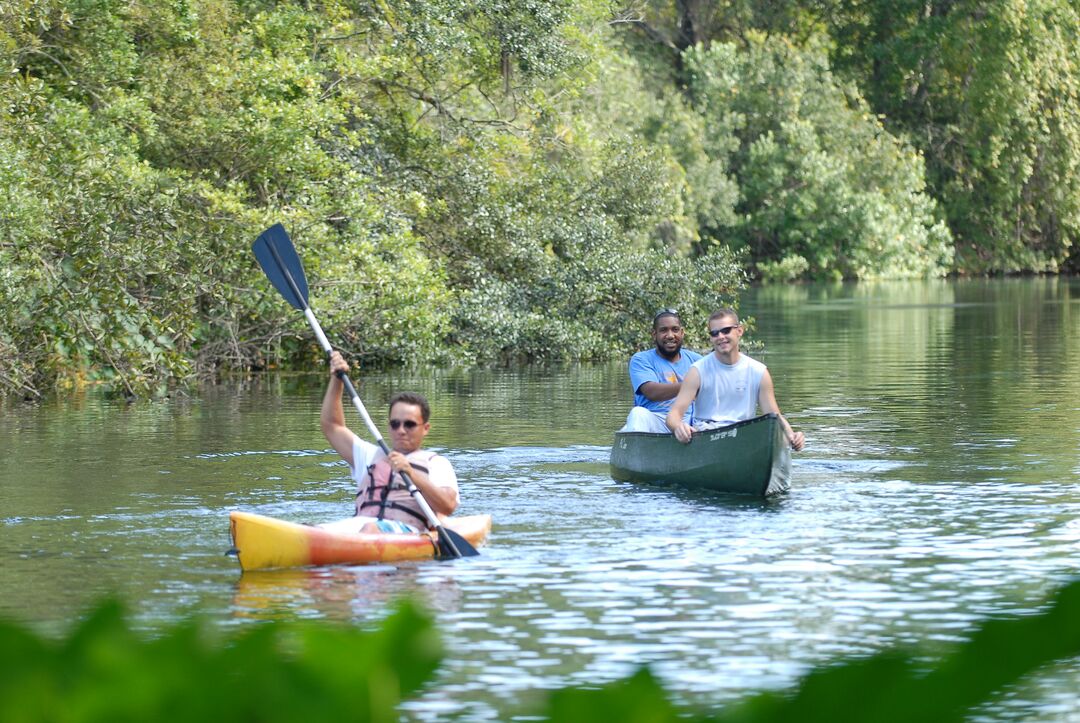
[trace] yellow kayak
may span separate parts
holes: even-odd
[[[338,532],[320,527],[295,523],[251,513],[232,511],[229,516],[233,548],[243,570],[336,564],[355,564],[430,559],[436,556],[438,549],[437,533],[433,531],[415,534],[401,534]],[[459,534],[475,547],[483,543],[491,532],[491,515],[472,515],[448,518],[442,523],[446,528]]]

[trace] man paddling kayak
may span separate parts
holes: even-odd
[[[389,406],[389,441],[392,448],[388,456],[376,445],[361,439],[346,426],[342,401],[344,383],[337,375],[339,371],[348,372],[349,366],[340,353],[334,350],[330,358],[331,378],[322,404],[321,428],[329,443],[350,466],[352,478],[357,482],[356,516],[347,520],[321,525],[339,531],[413,533],[428,529],[427,519],[402,478],[402,472],[410,477],[431,508],[441,519],[453,513],[459,505],[459,493],[456,475],[449,461],[445,457],[420,448],[430,429],[430,408],[424,396],[408,392],[397,393],[391,398]]]

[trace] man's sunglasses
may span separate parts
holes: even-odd
[[[407,430],[414,430],[419,424],[414,420],[390,420],[389,424],[391,429],[397,431],[403,424]]]
[[[718,329],[709,329],[709,333],[710,337],[716,337],[722,334],[727,335],[731,333],[731,331],[741,326],[740,324],[723,327]]]

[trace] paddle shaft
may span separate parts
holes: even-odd
[[[303,304],[303,312],[321,347],[329,357],[332,353],[333,349],[305,297],[293,277],[286,264],[272,243],[267,245],[291,290]],[[440,542],[450,549],[455,557],[463,556],[449,534],[445,530],[408,473],[400,472],[407,485],[408,490],[426,517],[430,526],[439,532]],[[370,416],[349,377],[344,371],[339,371],[335,374],[343,383],[354,406],[363,420],[368,430],[384,453],[389,456],[390,450],[378,428]]]

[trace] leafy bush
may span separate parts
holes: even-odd
[[[830,52],[840,70],[861,84],[875,111],[885,116],[888,126],[908,135],[926,156],[930,189],[937,195],[956,240],[958,268],[971,273],[1080,270],[1077,242],[1080,237],[1080,96],[1075,90],[1080,63],[1080,8],[1068,0],[1040,0],[1036,2],[941,3],[929,14],[924,3],[869,0],[839,10],[830,22],[835,43]]]
[[[586,359],[627,351],[642,340],[619,334],[628,315],[638,322],[688,288],[706,288],[701,304],[729,297],[742,281],[734,263],[705,284],[683,249],[669,262],[667,247],[652,240],[679,204],[664,155],[592,113],[580,99],[593,71],[604,5],[553,0],[394,1],[370,6],[201,0],[195,3],[64,0],[48,6],[27,0],[0,12],[0,52],[18,72],[0,76],[0,200],[7,202],[0,223],[0,389],[33,397],[49,385],[106,381],[128,396],[214,370],[310,365],[320,354],[302,319],[270,291],[249,250],[257,233],[277,220],[289,228],[304,261],[316,310],[335,343],[362,365],[514,359]],[[476,322],[487,315],[504,321],[482,328]]]
[[[320,353],[302,320],[270,292],[248,249],[258,232],[278,220],[292,232],[307,267],[314,305],[336,344],[364,365],[528,359],[588,359],[627,353],[644,341],[634,330],[659,305],[701,310],[733,302],[749,272],[767,279],[920,277],[960,270],[1000,271],[1069,269],[1080,220],[1076,98],[1076,10],[1062,0],[1002,6],[986,14],[959,2],[928,18],[919,3],[862,2],[821,11],[819,4],[679,3],[649,0],[617,12],[603,0],[389,0],[372,3],[245,0],[15,0],[0,9],[0,192],[0,391],[34,398],[50,387],[105,381],[129,396],[219,370],[308,366]]]
[[[196,619],[186,621],[150,640],[129,629],[119,603],[105,602],[79,624],[65,641],[46,640],[10,623],[0,623],[0,720],[12,722],[59,721],[297,721],[302,720],[397,721],[396,705],[430,679],[442,656],[439,638],[428,615],[408,603],[400,604],[374,633],[323,624],[278,623],[255,626],[226,641],[217,640]]]
[[[925,191],[922,158],[899,138],[888,134],[855,89],[836,80],[829,69],[827,55],[812,43],[800,48],[782,36],[767,37],[751,33],[745,49],[724,42],[686,52],[692,102],[705,119],[705,134],[731,140],[716,147],[731,149],[719,158],[738,183],[742,196],[736,208],[737,220],[716,232],[723,243],[748,248],[761,274],[790,273],[801,256],[812,279],[940,276],[949,271],[953,255],[950,232],[936,216],[936,205]]]
[[[764,280],[768,282],[785,281],[791,281],[804,277],[809,270],[809,261],[797,254],[791,254],[777,261],[764,261],[758,263],[758,270]]]
[[[0,621],[0,720],[25,723],[62,720],[77,723],[93,721],[293,721],[298,720],[397,721],[396,705],[430,681],[443,653],[430,616],[406,601],[398,604],[375,632],[322,623],[262,623],[228,639],[217,638],[194,618],[146,639],[129,628],[119,604],[106,601],[74,628],[66,640],[47,640],[16,624]],[[566,722],[615,719],[629,723],[692,721],[767,723],[774,721],[958,721],[1040,666],[1080,653],[1080,581],[1062,588],[1040,614],[989,620],[942,659],[928,664],[924,658],[893,650],[813,669],[790,691],[761,693],[710,715],[676,707],[656,678],[645,668],[626,679],[599,686],[554,691],[543,713],[543,720]]]
[[[922,657],[891,649],[871,656],[818,667],[803,677],[794,690],[758,694],[710,716],[675,709],[656,680],[646,670],[628,679],[592,689],[571,689],[554,692],[546,717],[553,721],[582,721],[608,717],[633,723],[692,720],[739,723],[765,723],[785,721],[859,722],[964,721],[973,709],[994,699],[1000,691],[1046,664],[1080,654],[1080,582],[1073,582],[1057,592],[1044,612],[1029,616],[994,619],[983,624],[970,638],[940,660],[927,664]]]

